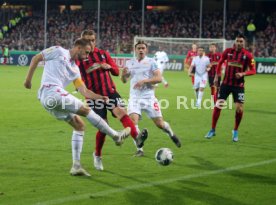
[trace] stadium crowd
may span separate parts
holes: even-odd
[[[226,39],[232,40],[237,33],[241,32],[249,35],[247,28],[248,23],[252,20],[256,26],[256,30],[253,34],[252,42],[248,44],[249,49],[253,51],[255,56],[260,57],[276,57],[276,12],[269,15],[263,13],[258,14],[247,12],[229,12],[227,16],[226,33]],[[115,54],[132,52],[133,37],[141,33],[141,12],[135,11],[101,11],[100,42],[100,46]],[[165,37],[198,38],[199,30],[199,11],[179,11],[167,12],[147,11],[145,14],[145,29],[144,36]],[[54,45],[61,45],[68,49],[72,44],[73,40],[80,36],[81,31],[86,28],[96,30],[97,20],[97,13],[83,10],[65,11],[61,13],[58,11],[48,11],[48,23],[47,27],[48,31],[47,42],[47,46]],[[14,28],[6,34],[0,44],[8,44],[11,50],[42,50],[44,46],[44,16],[43,12],[33,12],[32,16],[27,16]],[[222,13],[218,12],[204,13],[203,20],[202,38],[223,38],[222,28],[223,24]],[[186,53],[181,46],[173,52],[176,54],[181,54]]]

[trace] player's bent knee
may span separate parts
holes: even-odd
[[[164,127],[162,123],[156,123],[156,125],[158,128],[163,129],[163,127]]]
[[[215,107],[220,108],[218,109],[222,109],[223,108],[225,104],[225,100],[223,99],[218,99],[215,105]]]
[[[82,119],[78,117],[77,122],[77,126],[78,130],[76,131],[84,131],[85,129],[85,124]]]
[[[71,120],[72,121],[67,122],[75,129],[73,130],[80,131],[84,131],[85,129],[85,124],[81,118],[79,116],[75,115]]]
[[[123,109],[118,107],[115,107],[112,111],[113,114],[119,119],[120,119],[128,113]]]
[[[163,129],[164,125],[164,121],[161,119],[158,119],[154,120],[155,124],[158,128]]]
[[[139,121],[139,115],[137,114],[133,114],[135,113],[129,115],[130,119],[134,122],[133,123],[137,125]]]
[[[236,111],[236,112],[240,113],[243,112],[243,107],[241,106],[237,106]]]
[[[83,106],[77,111],[77,113],[76,114],[86,117],[89,113],[91,109],[89,107]]]

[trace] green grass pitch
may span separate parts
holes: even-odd
[[[169,109],[163,110],[164,117],[171,125],[174,131],[180,136],[183,145],[179,150],[164,133],[157,129],[144,114],[139,128],[148,128],[149,136],[145,146],[145,157],[141,158],[132,157],[135,151],[132,139],[127,139],[122,147],[116,147],[110,138],[107,138],[103,151],[103,161],[105,170],[101,172],[94,170],[92,163],[92,153],[94,149],[96,129],[86,121],[86,131],[82,156],[82,165],[93,175],[89,178],[69,176],[69,171],[71,167],[71,137],[72,129],[63,122],[57,121],[44,110],[37,99],[37,93],[41,77],[42,69],[38,68],[34,77],[32,90],[27,90],[22,86],[27,72],[27,67],[5,66],[0,65],[0,98],[1,102],[0,135],[0,205],[52,205],[129,204],[135,205],[146,204],[189,204],[227,205],[276,204],[276,103],[275,89],[276,79],[275,75],[257,75],[246,78],[246,97],[244,117],[239,130],[240,141],[236,143],[231,142],[231,133],[234,123],[234,110],[223,110],[217,126],[217,136],[210,140],[206,140],[204,136],[210,128],[212,111],[208,109],[195,110],[191,109],[176,109],[176,96],[185,96],[190,100],[194,98],[191,82],[186,73],[182,72],[165,72],[165,76],[171,85],[166,89],[160,84],[155,93],[159,99],[168,99],[170,103]],[[154,157],[155,151],[162,147],[169,147],[174,153],[174,161],[171,166],[164,167],[156,163]],[[114,77],[118,90],[123,97],[127,97],[129,86],[123,85],[118,78]],[[110,124],[117,129],[123,128],[118,120],[114,119],[109,115]],[[208,87],[204,94],[205,98],[209,97],[210,91]],[[73,92],[73,87],[69,86],[68,90]]]

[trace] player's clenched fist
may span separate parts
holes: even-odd
[[[28,89],[31,89],[32,85],[31,82],[26,80],[24,83],[24,87]]]

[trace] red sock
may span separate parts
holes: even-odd
[[[7,58],[4,58],[3,64],[6,64],[7,62]]]
[[[238,130],[239,125],[242,119],[243,114],[243,110],[242,112],[237,112],[236,110],[235,119],[235,123],[234,130]]]
[[[194,76],[191,76],[192,83],[194,86]]]
[[[213,85],[211,88],[211,95],[213,96],[214,102],[215,104],[217,100],[217,94],[216,89]]]
[[[131,133],[130,133],[133,139],[135,139],[137,137],[138,133],[135,126],[133,122],[129,117],[128,115],[124,115],[121,119],[122,120],[120,120],[125,128],[128,127],[132,128],[131,129]]]
[[[220,115],[221,109],[220,109],[216,107],[215,107],[213,111],[212,120],[212,129],[215,129],[216,127],[216,125]]]
[[[98,131],[96,135],[96,139],[95,154],[97,156],[101,156],[102,147],[103,147],[105,140],[105,138],[106,134],[99,131]]]

